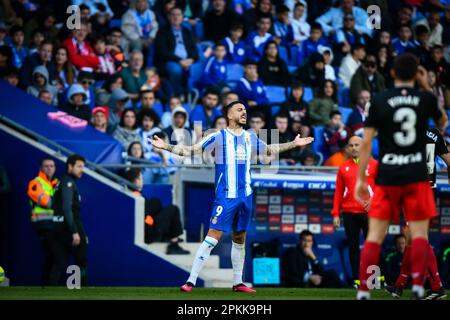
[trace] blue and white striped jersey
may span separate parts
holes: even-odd
[[[228,198],[235,198],[246,197],[252,194],[250,168],[252,154],[259,154],[265,152],[266,144],[253,133],[243,130],[241,134],[237,135],[228,129],[223,129],[204,138],[201,142],[203,151],[210,151],[214,150],[215,166],[215,184],[216,196]]]

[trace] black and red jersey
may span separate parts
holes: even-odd
[[[440,133],[438,129],[434,128],[428,128],[426,135],[426,152],[427,168],[431,185],[434,189],[436,186],[436,157],[445,154],[449,153],[446,143],[443,137]]]

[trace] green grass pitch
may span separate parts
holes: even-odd
[[[138,287],[89,287],[78,289],[70,290],[66,288],[43,287],[0,287],[0,300],[32,300],[47,299],[51,300],[55,299],[66,300],[125,300],[129,299],[136,300],[232,300],[240,300],[244,299],[253,300],[278,300],[276,299],[288,300],[355,300],[356,290],[352,289],[322,289],[280,288],[256,288],[257,292],[252,294],[242,293],[235,293],[226,288],[195,288],[192,292],[188,293],[180,292],[178,288]],[[394,299],[383,290],[372,291],[372,299],[377,300],[392,300]],[[402,299],[411,299],[410,291],[405,291]]]

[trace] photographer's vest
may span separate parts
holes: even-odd
[[[34,223],[46,221],[53,221],[54,210],[51,208],[42,207],[38,205],[40,199],[43,194],[38,196],[38,203],[36,203],[31,200],[29,200],[31,208],[31,222]],[[39,176],[34,179],[39,182],[42,187],[42,192],[46,195],[52,198],[55,192],[54,186],[58,180],[56,179],[54,180],[54,184],[50,184],[50,183]]]

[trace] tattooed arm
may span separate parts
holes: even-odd
[[[156,136],[155,135],[154,139],[148,138],[148,141],[156,148],[166,150],[170,152],[179,156],[189,156],[193,154],[201,154],[203,150],[202,149],[202,143],[198,143],[194,145],[190,146],[180,145],[172,145],[167,143],[163,140]]]
[[[295,139],[292,141],[287,143],[277,144],[272,144],[267,146],[266,149],[266,154],[269,156],[277,154],[299,147],[307,145],[313,142],[315,138],[309,137],[305,138],[301,138],[298,134]]]

